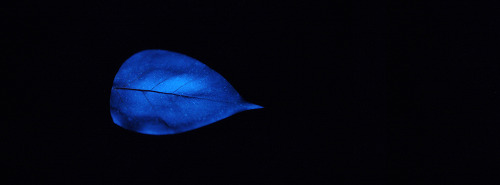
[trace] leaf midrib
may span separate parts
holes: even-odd
[[[143,92],[149,92],[163,94],[178,96],[188,98],[200,99],[212,101],[216,102],[227,103],[232,103],[230,102],[222,101],[210,99],[198,97],[192,96],[183,95],[172,93],[168,93],[159,91],[151,90],[140,89],[130,88],[117,87],[113,87],[113,89],[124,90],[138,91]]]

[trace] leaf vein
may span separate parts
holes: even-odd
[[[192,96],[182,95],[173,93],[159,92],[161,91],[147,90],[142,89],[126,88],[116,87],[113,89],[124,90],[138,91],[143,92],[149,92],[162,94],[171,95],[187,98],[190,98],[199,99],[211,101],[223,103],[232,103],[234,102],[230,102],[224,101],[216,100],[205,98],[198,97]]]

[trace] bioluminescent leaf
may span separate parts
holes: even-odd
[[[160,135],[180,133],[201,127],[225,118],[242,111],[263,107],[244,101],[233,87],[219,74],[202,63],[195,59],[182,54],[164,50],[145,50],[133,55],[123,63],[115,77],[111,91],[110,105],[111,113],[114,123],[126,129],[145,134]]]

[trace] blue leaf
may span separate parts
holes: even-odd
[[[112,88],[110,101],[111,113],[114,123],[126,129],[145,134],[160,135],[180,133],[201,127],[225,118],[242,111],[263,107],[244,101],[233,87],[219,74],[204,64],[195,59],[182,54],[163,50],[145,50],[133,55],[123,63],[115,77]]]

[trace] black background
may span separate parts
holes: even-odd
[[[500,83],[498,51],[500,29],[498,5],[464,2],[374,2],[368,1],[328,2],[285,2],[281,3],[244,1],[219,2],[191,1],[131,2],[115,1],[104,3],[77,3],[17,2],[2,6],[0,14],[2,21],[2,55],[6,112],[2,140],[3,166],[8,184],[302,184],[419,184],[430,182],[438,184],[475,183],[488,180],[498,174]],[[161,136],[142,135],[125,130],[113,124],[109,112],[109,95],[114,76],[123,62],[133,54],[145,49],[167,49],[196,58],[224,76],[246,100],[266,108],[242,112],[210,125],[181,134]]]

